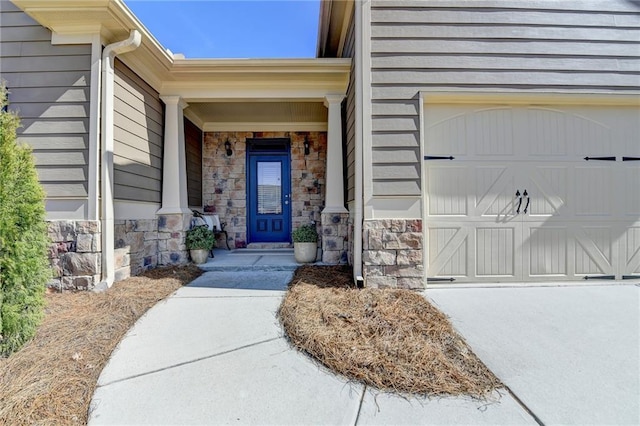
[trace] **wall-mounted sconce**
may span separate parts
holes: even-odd
[[[304,150],[304,156],[309,155],[310,151],[310,146],[307,135],[306,137],[305,135],[304,144],[303,142]]]
[[[225,145],[226,154],[227,156],[231,156],[233,153],[231,148],[231,144],[229,140],[230,139],[226,139],[224,146]]]

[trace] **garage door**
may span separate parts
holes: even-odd
[[[427,275],[430,281],[478,281],[501,282],[628,278],[640,278],[640,116],[638,107],[517,105],[424,105],[425,220],[427,227]]]

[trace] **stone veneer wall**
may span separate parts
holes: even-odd
[[[152,220],[115,220],[115,266],[116,270],[115,281],[119,281],[158,266],[187,263],[188,258],[184,240],[190,217],[179,215],[164,215]],[[52,242],[49,249],[49,257],[53,278],[46,286],[59,291],[74,290],[92,290],[102,279],[101,221],[71,220],[47,221],[49,238]]]
[[[52,269],[53,277],[47,286],[59,291],[66,290],[90,290],[101,280],[101,230],[100,221],[70,220],[47,221],[49,238],[52,242],[49,249],[49,258]]]
[[[349,236],[349,213],[323,213],[321,222],[322,238],[322,261],[329,264],[348,263],[348,258]]]
[[[160,266],[187,263],[188,257],[185,242],[185,237],[190,218],[182,215],[160,215],[157,219],[115,220],[115,281],[119,281],[139,274],[147,270]]]
[[[376,288],[397,288],[420,289],[425,288],[422,252],[423,247],[422,220],[415,220],[389,219],[385,220],[369,220],[364,222],[363,231],[363,270],[366,286]]]
[[[326,149],[326,132],[206,132],[204,136],[203,157],[203,193],[204,211],[220,215],[220,222],[225,222],[230,241],[230,246],[238,248],[246,247],[247,242],[246,177],[246,140],[253,138],[290,138],[291,144],[292,229],[306,223],[315,222],[322,237],[321,214],[324,204]],[[226,155],[224,144],[227,139],[231,142],[233,153],[230,157]],[[305,157],[303,143],[306,135],[310,144],[310,153]],[[224,242],[218,242],[218,246],[224,246]]]

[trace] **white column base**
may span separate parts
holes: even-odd
[[[173,207],[161,207],[156,213],[156,215],[160,215],[179,214],[192,214],[191,210],[187,208]]]
[[[347,209],[345,207],[341,206],[326,206],[321,212],[321,214],[332,213],[349,213]]]

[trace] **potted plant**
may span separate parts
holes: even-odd
[[[292,236],[294,243],[294,252],[295,260],[299,263],[310,263],[315,261],[317,252],[317,246],[318,234],[314,226],[310,224],[306,224],[299,227],[293,232]]]
[[[205,225],[199,225],[201,226],[196,226],[187,231],[186,236],[186,246],[190,251],[190,255],[193,262],[197,264],[205,263],[206,262],[210,252],[215,245],[215,240],[214,233]]]

